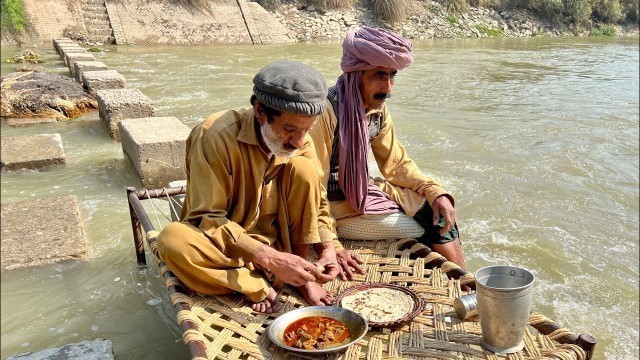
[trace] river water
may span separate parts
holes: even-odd
[[[638,39],[558,38],[435,40],[414,43],[416,61],[398,74],[390,106],[400,139],[423,171],[440,180],[454,195],[467,264],[472,272],[485,265],[510,264],[530,269],[537,278],[532,308],[577,333],[589,333],[599,339],[595,359],[638,359],[639,283],[639,50]],[[60,132],[68,160],[67,165],[41,172],[2,173],[2,203],[76,194],[90,242],[92,260],[4,272],[1,276],[1,357],[97,338],[111,339],[118,359],[186,359],[190,357],[180,338],[180,329],[152,257],[148,252],[149,268],[137,267],[124,188],[141,184],[123,156],[120,144],[111,140],[95,112],[71,121],[25,128],[11,128],[2,123],[2,136]],[[184,47],[109,47],[109,52],[95,54],[98,59],[125,76],[129,87],[139,89],[154,102],[157,116],[176,116],[191,128],[213,111],[248,106],[254,73],[267,62],[285,57],[306,62],[319,68],[332,85],[339,74],[340,45],[336,43],[257,46]],[[67,71],[52,49],[42,48],[49,71]],[[4,61],[20,49],[2,47],[2,75],[16,68]]]

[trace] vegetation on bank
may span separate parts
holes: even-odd
[[[24,32],[25,28],[28,24],[23,2],[22,0],[0,0],[0,28],[3,33],[7,32],[17,34]]]
[[[592,29],[593,35],[610,35],[615,34],[615,28],[609,25],[631,25],[639,23],[639,0],[435,0],[445,7],[449,13],[454,14],[466,13],[470,6],[494,9],[498,11],[507,10],[523,9],[528,10],[545,20],[557,26],[571,26],[577,29]],[[409,15],[404,0],[255,0],[265,8],[273,10],[283,3],[295,3],[306,6],[314,6],[321,10],[329,10],[349,8],[355,5],[362,5],[370,9],[375,16],[390,23],[399,22]],[[202,0],[179,0],[196,2]],[[596,24],[609,24],[600,27]],[[429,2],[432,0],[419,0],[423,2]],[[448,19],[451,23],[455,16]],[[491,35],[500,36],[496,33]]]

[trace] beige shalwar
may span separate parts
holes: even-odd
[[[259,127],[252,109],[215,113],[193,129],[187,141],[187,190],[180,223],[172,223],[163,229],[158,238],[158,250],[161,258],[180,279],[193,290],[208,295],[226,294],[235,291],[243,293],[254,302],[264,299],[268,294],[270,275],[258,270],[249,262],[264,244],[291,254],[293,244],[311,244],[328,241],[337,241],[324,190],[319,184],[320,179],[315,151],[308,135],[305,144],[292,158],[270,157],[260,148],[257,133]]]
[[[393,201],[400,205],[407,216],[412,217],[423,205],[426,199],[430,205],[438,196],[447,195],[453,202],[453,197],[433,179],[421,173],[416,163],[409,157],[404,148],[397,139],[391,116],[385,104],[382,110],[383,121],[379,133],[371,143],[371,148],[380,171],[384,179],[375,178],[374,183]],[[329,100],[327,100],[327,108],[310,132],[317,155],[322,167],[322,174],[321,185],[326,189],[328,180],[331,154],[334,137],[334,131],[337,131],[337,117]],[[340,225],[360,215],[350,205],[346,200],[330,202],[331,214]]]

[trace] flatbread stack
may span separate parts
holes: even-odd
[[[373,287],[345,295],[340,302],[340,306],[358,313],[364,317],[369,323],[390,323],[398,321],[415,311],[416,307],[416,301],[409,293],[395,288],[377,287]]]

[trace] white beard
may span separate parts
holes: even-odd
[[[268,123],[266,122],[260,126],[260,130],[264,141],[267,146],[272,153],[276,156],[280,157],[289,158],[294,154],[295,150],[289,150],[284,147],[284,143],[279,138]]]

